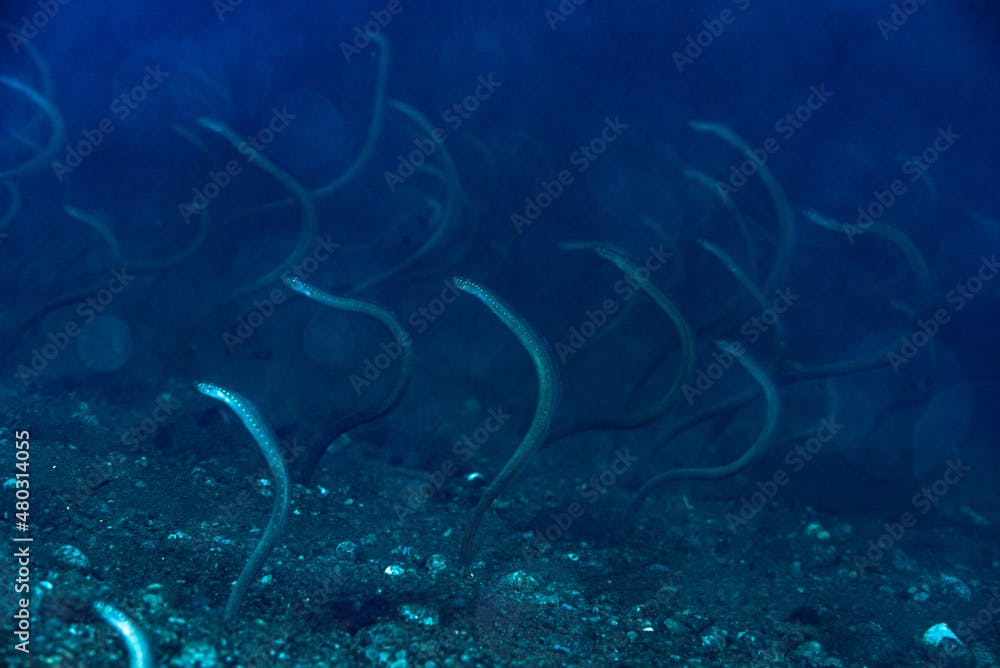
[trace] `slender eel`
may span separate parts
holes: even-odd
[[[324,430],[322,439],[316,443],[316,447],[305,452],[300,460],[294,462],[293,467],[297,482],[307,482],[317,467],[327,445],[349,431],[375,420],[391,411],[401,399],[412,375],[414,360],[412,337],[389,310],[371,302],[333,295],[295,277],[287,275],[282,279],[287,287],[313,300],[335,309],[352,312],[374,318],[387,328],[394,338],[399,349],[400,360],[400,370],[394,386],[386,396],[374,405],[360,409],[335,422],[328,430]]]
[[[672,481],[688,479],[715,480],[725,478],[736,474],[756,459],[771,446],[777,433],[781,412],[781,403],[775,384],[761,368],[743,352],[742,347],[725,341],[716,341],[716,345],[722,352],[732,355],[757,382],[763,390],[766,401],[766,413],[764,423],[754,443],[738,458],[727,464],[713,467],[684,468],[672,469],[654,476],[643,485],[636,494],[626,517],[632,518],[636,517],[639,506],[652,490]]]
[[[246,595],[250,583],[254,579],[278,541],[286,523],[290,502],[290,491],[289,478],[276,436],[271,428],[267,426],[256,407],[247,399],[237,393],[207,382],[200,382],[195,386],[201,393],[225,403],[238,417],[257,443],[275,479],[275,499],[272,514],[266,529],[243,569],[228,599],[224,615],[226,621],[232,620]]]
[[[305,189],[287,172],[279,167],[223,123],[214,119],[203,117],[197,120],[200,125],[220,135],[249,160],[271,176],[281,185],[292,193],[302,207],[302,222],[297,244],[290,254],[278,265],[269,272],[240,289],[227,300],[227,304],[241,297],[248,295],[280,278],[285,271],[305,256],[316,235],[317,217],[314,202]]]
[[[146,635],[128,616],[110,604],[102,602],[96,602],[93,606],[94,610],[100,617],[117,631],[124,641],[128,654],[130,668],[153,668],[154,664],[152,652]]]
[[[694,341],[692,331],[682,312],[663,291],[653,285],[645,271],[623,251],[608,245],[588,242],[568,242],[559,244],[563,250],[590,250],[622,271],[665,312],[677,331],[680,348],[680,356],[678,369],[671,387],[658,401],[648,408],[628,415],[608,418],[589,417],[576,424],[553,432],[546,441],[546,445],[582,432],[597,430],[631,429],[646,425],[663,415],[673,406],[692,370],[694,361]]]
[[[486,289],[465,278],[455,277],[454,283],[457,288],[476,297],[500,319],[514,334],[530,356],[535,367],[539,386],[537,406],[534,417],[525,436],[509,460],[486,489],[473,511],[472,518],[465,532],[461,549],[461,563],[468,564],[476,531],[487,511],[515,474],[525,463],[534,450],[545,438],[557,406],[560,392],[560,384],[557,370],[544,339],[539,335],[498,298]]]
[[[875,220],[867,229],[877,236],[884,238],[897,247],[903,254],[915,278],[919,301],[917,308],[918,314],[932,308],[934,303],[934,282],[926,261],[916,244],[902,231],[890,225]],[[863,233],[863,229],[855,225],[842,224],[813,210],[806,210],[802,213],[810,221],[826,230],[845,233],[849,241],[853,244],[853,236]]]
[[[763,283],[765,293],[773,292],[780,281],[784,280],[793,256],[795,243],[795,217],[784,191],[770,169],[760,157],[743,139],[727,126],[715,123],[692,121],[688,124],[694,131],[714,134],[740,151],[754,166],[765,186],[773,202],[778,223],[778,240],[773,265],[769,274]]]
[[[701,247],[720,261],[723,265],[754,299],[760,308],[762,313],[774,312],[773,339],[773,355],[770,372],[775,375],[781,370],[787,346],[787,335],[783,321],[776,312],[771,309],[771,304],[761,290],[731,256],[714,244],[702,238],[697,241]]]
[[[461,212],[462,193],[456,166],[445,145],[444,141],[427,118],[415,108],[398,100],[389,100],[388,107],[406,117],[433,141],[440,154],[445,172],[440,176],[447,186],[448,194],[443,217],[429,238],[411,254],[392,267],[352,287],[350,293],[356,294],[381,284],[402,274],[418,264],[422,258],[442,244],[457,223]]]
[[[22,176],[37,170],[46,165],[63,144],[65,133],[65,126],[61,115],[52,103],[41,93],[17,79],[4,75],[0,75],[0,85],[8,87],[24,95],[40,109],[49,119],[51,127],[51,133],[47,144],[34,157],[19,165],[5,169],[0,171],[0,181],[17,176]]]

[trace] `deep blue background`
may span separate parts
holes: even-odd
[[[491,148],[493,168],[471,141],[448,139],[480,225],[473,250],[458,270],[472,276],[502,255],[506,263],[485,277],[552,341],[562,339],[618,277],[604,265],[557,251],[558,240],[595,238],[628,247],[639,257],[655,239],[640,219],[651,215],[675,239],[733,239],[731,229],[705,220],[711,201],[678,174],[689,165],[721,178],[743,160],[731,147],[686,127],[690,119],[724,122],[756,147],[819,85],[834,95],[768,162],[797,211],[811,207],[847,222],[945,127],[961,136],[928,172],[937,198],[916,182],[883,219],[908,233],[928,259],[942,305],[948,289],[976,272],[982,257],[1000,252],[1000,116],[1000,9],[995,3],[927,1],[889,34],[879,25],[897,11],[889,1],[739,2],[584,3],[553,28],[547,15],[556,2],[405,2],[383,31],[393,51],[388,91],[440,124],[443,111],[473,91],[480,76],[494,76],[502,85],[460,129]],[[47,169],[20,181],[25,207],[3,244],[1,307],[9,335],[21,315],[101,272],[104,248],[94,233],[61,213],[65,203],[107,215],[129,256],[167,255],[190,236],[176,209],[213,167],[170,128],[208,114],[247,134],[266,123],[275,107],[286,106],[302,118],[267,149],[268,155],[312,188],[340,172],[355,155],[367,133],[377,61],[374,45],[347,63],[340,46],[386,4],[349,2],[293,5],[244,1],[220,20],[210,2],[126,3],[72,1],[59,7],[31,41],[52,68],[55,104],[66,118],[68,142],[78,141],[152,65],[169,76],[63,183]],[[996,464],[981,444],[997,440],[992,409],[999,374],[998,282],[992,283],[937,336],[930,351],[900,375],[870,374],[837,381],[850,401],[856,441],[838,444],[837,451],[872,475],[911,475],[913,430],[935,393],[974,382],[972,417],[980,462]],[[242,222],[211,234],[202,252],[188,264],[114,304],[114,313],[131,325],[136,352],[114,381],[63,359],[38,380],[80,388],[91,382],[155,392],[175,336],[193,315],[272,264],[294,243],[297,214],[288,208],[282,216]],[[788,283],[803,295],[803,307],[789,315],[790,358],[805,363],[845,358],[878,348],[865,338],[880,331],[882,343],[908,333],[905,318],[888,306],[882,279],[897,287],[901,302],[912,296],[908,274],[897,250],[867,236],[853,246],[799,218],[796,257]],[[469,304],[419,345],[428,362],[396,421],[415,430],[425,411],[447,413],[469,393],[495,394],[527,413],[535,392],[523,354],[489,316]],[[425,181],[390,194],[382,177],[412,145],[412,131],[387,119],[385,136],[363,179],[321,205],[321,229],[346,243],[371,239],[402,211],[417,211],[424,196],[444,197]],[[664,336],[663,324],[648,306],[637,309],[627,352],[612,344],[566,371],[565,416],[593,409],[596,396],[622,397]],[[509,218],[568,162],[574,148],[598,135],[606,117],[620,117],[630,129],[520,238]],[[349,286],[403,258],[432,231],[419,220],[400,224],[372,251],[347,254],[315,278],[331,286]],[[258,372],[226,354],[210,331],[196,356],[168,371],[178,382],[224,368],[249,385]],[[219,217],[286,195],[269,177],[245,165],[245,175],[218,200]],[[6,90],[0,92],[1,149],[20,157],[26,149],[12,134],[32,113],[22,98]],[[440,284],[385,285],[375,293],[403,316],[434,297]],[[765,236],[775,230],[767,194],[755,179],[735,197]],[[675,296],[696,321],[722,300],[715,287],[689,279]],[[736,18],[680,73],[673,56],[726,10]],[[256,388],[264,403],[316,381],[303,364]],[[38,73],[5,42],[0,49],[0,70],[34,83]],[[274,328],[254,343],[267,353],[302,344],[291,326]],[[52,318],[19,341],[7,365],[12,373],[43,340]],[[370,354],[355,334],[339,330],[328,345],[350,356]],[[1,12],[15,26],[42,5],[24,2]],[[932,438],[944,456],[956,445],[946,430]],[[359,363],[327,369],[342,381]],[[227,160],[227,146],[197,130]],[[423,396],[441,402],[435,410],[420,405]],[[454,378],[479,378],[455,391]],[[603,413],[623,402],[608,398]]]

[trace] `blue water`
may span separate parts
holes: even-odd
[[[551,508],[590,498],[608,524],[630,505],[648,516],[705,486],[726,500],[715,521],[743,528],[771,504],[892,521],[906,513],[979,529],[957,552],[996,555],[1000,421],[1000,261],[1000,5],[987,1],[643,2],[384,2],[288,3],[238,1],[113,3],[50,0],[4,4],[0,64],[0,321],[7,413],[55,400],[106,406],[105,436],[82,446],[97,453],[202,454],[191,435],[206,424],[234,436],[212,456],[246,461],[246,475],[268,478],[232,412],[195,391],[194,382],[213,382],[249,398],[279,444],[293,482],[331,488],[357,479],[335,459],[353,443],[369,443],[386,469],[421,476],[434,490],[414,505],[411,492],[386,492],[386,516],[405,517],[448,489],[458,531],[434,541],[456,561],[477,500],[493,529],[466,537],[465,561],[502,559],[492,495],[512,504],[520,484],[552,486]],[[540,507],[506,527],[554,545]],[[878,534],[860,532],[853,567],[862,572],[884,556],[865,549]],[[694,469],[677,477],[702,481],[642,487],[659,472]],[[309,288],[356,301],[324,303]],[[33,431],[58,422],[39,411]],[[968,573],[978,583],[997,575]]]

